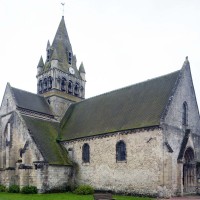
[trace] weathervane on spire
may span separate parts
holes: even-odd
[[[61,2],[62,7],[63,5],[63,11],[62,9],[63,15],[64,17],[64,9],[65,3],[63,2]]]

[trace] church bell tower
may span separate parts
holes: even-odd
[[[52,46],[48,40],[46,50],[46,54],[45,63],[41,55],[37,68],[37,93],[45,97],[50,105],[54,113],[58,118],[58,119],[62,117],[68,108],[71,103],[78,102],[85,98],[85,70],[82,62],[78,70],[76,63],[76,57],[73,53],[72,48],[67,31],[65,23],[64,16],[63,15],[53,41]]]

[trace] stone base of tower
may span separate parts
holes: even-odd
[[[80,97],[78,97],[71,95],[67,93],[65,93],[55,89],[52,90],[42,94],[47,100],[47,101],[51,107],[52,110],[58,120],[62,118],[66,111],[72,103],[79,102],[82,100]]]

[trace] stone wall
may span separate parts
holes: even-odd
[[[11,112],[15,110],[16,109],[15,100],[13,98],[10,86],[10,84],[7,84],[4,95],[0,109],[0,116],[6,115]]]
[[[0,183],[7,186],[14,184],[16,184],[22,187],[28,185],[32,185],[37,187],[40,193],[42,192],[70,184],[69,178],[71,174],[71,167],[65,166],[47,165],[49,164],[44,162],[44,159],[36,145],[30,136],[28,131],[22,120],[18,114],[14,112],[11,116],[13,116],[9,120],[11,127],[11,138],[10,142],[7,146],[3,136],[4,143],[4,147],[2,149],[1,154],[6,159],[3,161],[7,163],[1,163],[2,169],[0,172]],[[26,146],[24,153],[20,157],[20,149],[24,148]],[[40,167],[36,167],[34,162],[40,163]],[[7,137],[7,130],[6,128],[4,136]],[[8,147],[8,154],[5,152]]]
[[[21,187],[27,185],[33,185],[37,186],[37,174],[34,169],[33,161],[44,161],[43,157],[40,152],[37,148],[20,116],[14,111],[10,116],[11,117],[6,116],[1,118],[2,126],[5,127],[2,135],[1,156],[4,159],[1,159],[1,169],[2,167],[1,176],[1,183],[8,186],[14,184],[19,184]],[[24,149],[23,153],[19,154],[22,149]],[[9,130],[10,132],[10,140],[9,137]],[[7,128],[9,124],[10,128]],[[25,166],[25,169],[22,167]]]
[[[16,110],[15,100],[13,97],[12,92],[9,85],[7,85],[0,112],[0,124],[1,126],[0,135],[0,184],[8,186],[15,184],[19,185],[21,187],[28,185],[32,185],[38,188],[39,192],[43,192],[51,189],[57,187],[66,186],[69,182],[69,178],[71,174],[71,167],[65,166],[48,165],[48,163],[44,162],[44,159],[41,153],[30,134],[18,110]],[[36,166],[35,162],[40,163]]]
[[[66,186],[72,186],[70,185],[74,183],[72,183],[70,177],[71,179],[71,167],[67,166],[63,166],[49,165],[48,168],[48,172],[47,170],[48,176],[48,188],[47,186],[46,190],[57,189],[66,189]]]
[[[77,184],[89,184],[99,190],[111,190],[115,192],[122,193],[142,194],[151,195],[157,195],[159,187],[163,185],[163,144],[163,138],[162,131],[158,129],[153,130],[145,130],[138,132],[129,132],[125,134],[119,132],[111,136],[101,137],[97,137],[90,139],[79,140],[71,142],[65,143],[65,147],[69,150],[71,158],[77,165],[76,173],[76,180]],[[121,140],[122,140],[126,143],[127,157],[126,161],[116,161],[116,143]],[[88,143],[90,147],[90,163],[83,163],[82,158],[82,148],[84,143]]]
[[[183,163],[178,163],[178,158],[183,140],[185,135],[186,129],[190,129],[191,134],[189,138],[185,149],[190,146],[195,151],[196,161],[200,162],[200,122],[198,108],[197,104],[194,90],[189,66],[185,66],[182,70],[178,85],[175,92],[172,97],[172,101],[167,109],[167,112],[162,125],[164,136],[164,142],[167,142],[170,146],[174,152],[170,152],[164,151],[164,160],[166,161],[165,170],[164,175],[165,173],[165,181],[167,186],[172,188],[172,194],[177,195],[183,195]],[[182,122],[183,110],[183,102],[187,102],[188,108],[188,126],[184,126]]]

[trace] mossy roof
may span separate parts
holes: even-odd
[[[56,141],[59,131],[59,123],[54,122],[40,119],[37,119],[33,117],[22,115],[22,117],[24,120],[30,133],[39,149],[44,157],[45,161],[46,161],[50,164],[61,165],[68,165],[71,163],[68,159],[67,153],[65,149]]]
[[[53,115],[51,110],[47,102],[44,97],[25,91],[15,88],[11,87],[11,90],[14,96],[16,104],[18,107],[29,110],[49,115]]]
[[[64,49],[69,51],[72,52],[72,49],[68,34],[65,23],[64,17],[63,15],[61,20],[55,36],[52,44],[52,47],[57,49],[58,51],[58,48],[62,42],[63,46]]]
[[[79,103],[72,104],[66,113],[61,122],[61,129],[62,129],[60,137],[64,140],[69,140],[108,133],[113,132],[138,128],[149,127],[159,125],[162,114],[164,111],[171,95],[172,95],[172,91],[178,78],[180,71],[176,71],[176,72],[153,79],[133,85],[114,91],[98,96],[88,99]]]

